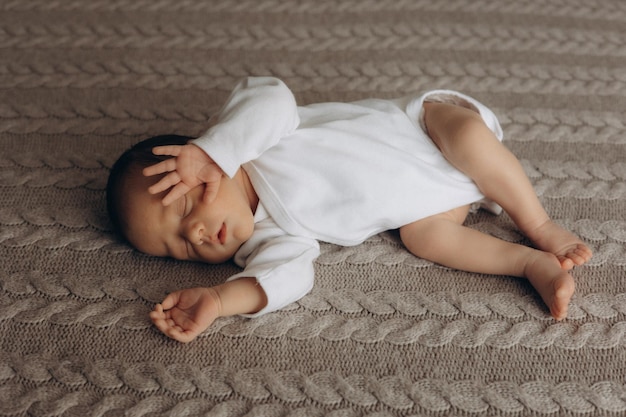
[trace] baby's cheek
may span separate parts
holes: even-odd
[[[245,217],[241,223],[239,224],[237,229],[234,235],[234,237],[242,243],[250,239],[254,231],[254,219],[252,215]]]

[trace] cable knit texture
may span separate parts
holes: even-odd
[[[626,48],[626,4],[621,0],[447,0],[296,0],[4,0],[0,6],[0,416],[428,416],[578,416],[626,414]],[[323,101],[349,101],[372,97],[390,98],[427,89],[446,88],[462,91],[490,105],[504,126],[505,143],[520,160],[543,204],[558,223],[577,234],[595,250],[593,260],[572,272],[578,285],[566,321],[553,321],[536,293],[524,280],[454,271],[414,257],[402,248],[397,232],[385,232],[354,248],[322,244],[313,291],[295,304],[257,319],[223,318],[188,346],[167,339],[152,326],[147,315],[153,305],[174,289],[219,283],[238,270],[233,264],[210,266],[149,257],[132,250],[112,234],[103,197],[109,168],[121,152],[144,137],[167,133],[199,136],[239,78],[249,75],[274,75],[286,81],[301,104]],[[512,242],[529,244],[507,217],[478,212],[468,219],[469,226]]]

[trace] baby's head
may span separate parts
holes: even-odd
[[[138,250],[151,255],[172,257],[177,259],[201,261],[211,263],[220,263],[232,258],[241,245],[251,236],[254,227],[253,212],[249,202],[241,186],[241,174],[232,179],[222,178],[217,196],[210,204],[203,201],[204,185],[196,187],[180,198],[167,206],[163,206],[162,200],[167,191],[153,195],[148,192],[148,188],[162,178],[163,175],[148,177],[143,175],[142,170],[170,157],[155,155],[151,151],[155,146],[174,145],[185,145],[190,138],[176,135],[163,135],[142,141],[123,153],[112,167],[107,184],[107,207],[114,230]]]

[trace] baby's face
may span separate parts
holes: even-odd
[[[204,186],[199,186],[191,190],[185,195],[166,207],[160,203],[165,193],[150,195],[146,189],[156,181],[139,174],[129,178],[121,193],[127,197],[122,212],[128,223],[127,238],[134,247],[145,253],[156,256],[165,256],[183,260],[191,260],[212,263],[220,263],[232,258],[241,245],[251,237],[254,227],[253,212],[246,194],[235,179],[223,178],[217,196],[209,205],[203,201]]]

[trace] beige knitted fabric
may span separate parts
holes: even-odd
[[[0,416],[428,416],[619,415],[626,412],[626,5],[622,0],[346,0],[1,0],[0,13]],[[394,232],[383,233],[354,248],[324,244],[316,266],[316,284],[309,296],[283,310],[254,320],[237,317],[221,319],[189,346],[167,339],[151,326],[147,313],[169,290],[218,283],[238,269],[234,265],[210,266],[149,257],[132,250],[112,237],[104,206],[104,189],[109,167],[123,149],[145,137],[165,133],[198,135],[239,78],[248,75],[277,75],[291,87],[300,103],[395,96],[435,88],[457,89],[475,97],[492,107],[504,125],[505,143],[520,159],[547,210],[558,222],[581,236],[596,252],[589,265],[573,270],[578,286],[567,321],[554,322],[531,287],[521,279],[456,272],[413,257],[402,248]],[[507,217],[478,212],[469,218],[470,226],[511,241],[526,243]]]

